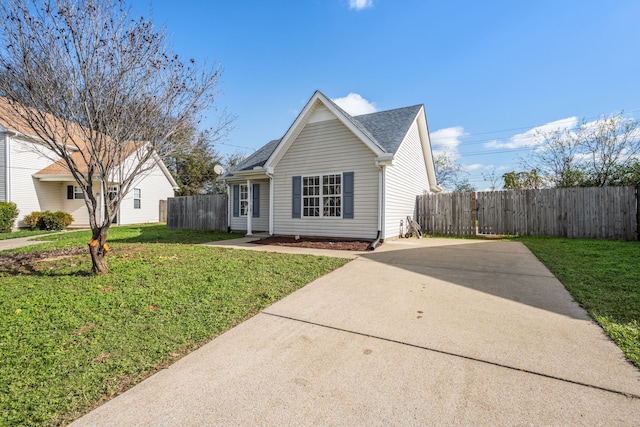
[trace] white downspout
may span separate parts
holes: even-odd
[[[253,198],[251,180],[247,180],[247,218],[246,222],[247,226],[247,231],[246,236],[252,236],[252,210]]]
[[[376,247],[384,237],[384,216],[383,212],[384,204],[384,176],[385,166],[379,163],[378,167],[380,168],[378,176],[379,177],[378,190],[379,188],[378,197],[378,220],[377,235],[374,241],[369,245],[368,250],[374,250]]]
[[[378,228],[381,232],[381,238],[383,241],[386,237],[385,222],[385,196],[386,174],[386,166],[382,164],[379,176],[380,181],[379,198],[380,202],[379,211],[379,226]]]
[[[274,226],[273,215],[274,192],[274,177],[272,171],[267,171],[266,173],[269,178],[269,226],[268,224],[269,229],[268,231],[269,235],[273,235],[273,230]]]

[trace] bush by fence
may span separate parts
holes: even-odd
[[[440,194],[426,194],[418,197],[417,204],[418,220],[425,231],[430,234],[468,235],[477,233],[482,234],[543,235],[576,238],[593,238],[635,240],[639,240],[640,212],[639,187],[593,187],[591,188],[564,188],[537,190],[528,190]]]

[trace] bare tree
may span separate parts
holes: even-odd
[[[525,168],[539,171],[542,176],[558,187],[589,186],[606,186],[625,181],[619,175],[633,166],[640,156],[640,122],[627,118],[621,113],[602,117],[597,120],[589,122],[585,120],[575,128],[558,130],[554,132],[538,135],[538,143],[530,155],[522,161]]]
[[[436,155],[434,159],[436,176],[436,180],[438,184],[448,191],[453,192],[457,192],[476,191],[465,175],[468,174],[451,154],[445,151]]]
[[[606,116],[599,120],[589,123],[584,123],[579,130],[579,137],[583,144],[588,157],[589,185],[594,186],[608,186],[618,179],[619,171],[627,169],[637,162],[640,154],[640,130],[638,121],[626,119],[622,114]]]
[[[153,22],[142,17],[134,19],[123,0],[3,0],[0,6],[0,93],[17,117],[54,160],[60,160],[82,189],[88,211],[92,237],[89,247],[95,274],[109,272],[106,260],[108,229],[123,197],[160,159],[185,149],[174,136],[197,125],[201,113],[214,102],[219,75],[218,68],[197,66],[194,60],[184,61],[168,49],[163,29],[154,27]],[[115,182],[118,186],[117,194],[105,201],[105,211],[102,215],[100,195]]]
[[[496,169],[492,169],[490,173],[483,173],[481,174],[484,180],[489,182],[490,184],[490,189],[491,191],[495,191],[497,190],[499,186],[499,182],[501,181],[501,176],[498,175]]]

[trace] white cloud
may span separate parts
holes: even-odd
[[[539,126],[533,128],[523,133],[515,135],[505,140],[496,140],[490,141],[484,144],[484,148],[503,149],[516,149],[536,146],[541,144],[543,140],[540,135],[548,134],[552,132],[575,128],[578,123],[578,119],[574,117],[567,118],[555,121]]]
[[[373,0],[349,0],[349,5],[350,9],[360,10],[374,6],[373,5]]]
[[[350,93],[346,96],[341,98],[331,99],[335,103],[349,114],[353,116],[364,114],[374,113],[378,110],[375,104],[365,99],[360,95],[356,93]]]
[[[432,145],[433,151],[436,156],[445,152],[452,156],[454,159],[460,157],[457,149],[460,143],[461,143],[460,138],[466,135],[463,127],[457,126],[456,127],[444,128],[430,133],[430,138]]]
[[[470,172],[478,170],[485,170],[493,168],[493,165],[486,165],[478,163],[473,164],[469,165],[464,165],[463,164],[462,169],[467,172]]]

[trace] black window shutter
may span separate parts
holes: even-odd
[[[292,179],[292,218],[301,218],[301,176],[293,176]]]
[[[260,184],[256,183],[257,184],[253,184],[252,194],[253,200],[253,204],[252,209],[253,211],[252,216],[256,218],[260,216],[259,208],[260,190]]]
[[[74,199],[74,186],[72,185],[68,185],[67,188],[67,199]]]
[[[240,211],[240,186],[238,185],[234,185],[233,188],[233,217],[239,217]]]
[[[343,175],[343,218],[350,219],[354,219],[354,172],[344,172]]]

